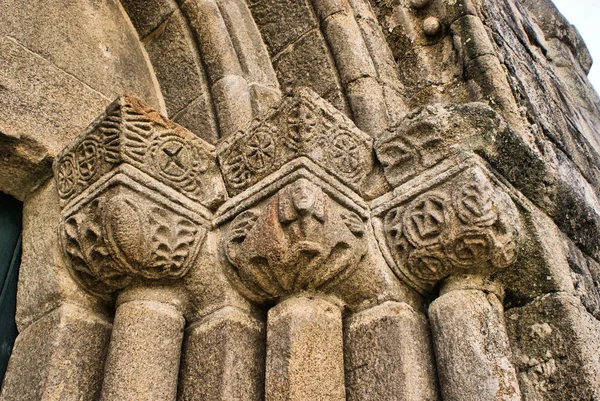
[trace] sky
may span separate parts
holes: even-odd
[[[588,77],[594,86],[596,91],[600,93],[600,0],[552,0],[563,15],[577,28],[584,40],[592,56],[594,63]]]

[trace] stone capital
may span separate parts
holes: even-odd
[[[432,292],[438,283],[451,276],[472,275],[488,276],[513,264],[517,258],[520,235],[520,221],[517,209],[507,190],[479,160],[473,157],[463,160],[451,159],[373,202],[373,218],[377,236],[385,256],[397,276],[410,284],[417,290],[425,293]]]
[[[225,200],[224,188],[217,168],[213,148],[190,132],[169,121],[134,98],[122,97],[114,102],[101,117],[94,122],[86,132],[60,153],[54,164],[54,172],[62,208],[59,234],[68,269],[77,282],[90,292],[106,298],[135,280],[156,280],[181,278],[188,271],[210,226],[211,213],[209,209]]]
[[[228,221],[223,221],[221,252],[227,275],[242,294],[257,303],[306,292],[325,294],[347,278],[357,269],[368,251],[366,219],[366,210],[317,176],[308,169],[309,161],[300,161],[299,169],[267,186],[254,201],[233,217],[224,210],[224,216],[230,216]]]

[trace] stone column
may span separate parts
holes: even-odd
[[[104,401],[122,400],[149,401],[162,400],[167,401],[176,399],[179,365],[185,320],[181,312],[174,306],[167,303],[147,300],[131,300],[118,305],[115,316],[108,356],[106,361],[104,382],[100,399]]]
[[[211,215],[209,207],[216,207],[225,196],[212,147],[188,131],[164,118],[135,98],[121,97],[111,104],[104,115],[59,154],[54,164],[54,170],[62,216],[59,230],[63,254],[71,276],[87,291],[107,300],[118,299],[100,399],[104,401],[175,401],[177,394],[177,384],[184,325],[183,308],[185,297],[181,290],[181,280],[193,265],[210,224]]]
[[[268,315],[266,383],[266,401],[298,401],[313,400],[332,401],[345,400],[343,345],[342,322],[341,309],[335,304],[321,297],[311,297],[295,296],[281,302],[270,310]]]
[[[503,307],[500,301],[503,291],[491,278],[497,272],[511,267],[518,258],[521,225],[518,210],[507,189],[474,157],[456,166],[453,171],[442,165],[428,171],[427,186],[416,193],[396,191],[391,198],[384,198],[382,202],[374,202],[374,213],[380,219],[376,222],[385,254],[396,274],[424,293],[432,294],[441,287],[440,296],[430,305],[429,313],[442,395],[445,401],[470,401],[521,400],[520,392],[514,368],[510,360],[511,352],[503,316]]]
[[[264,321],[236,307],[227,306],[214,312],[188,327],[185,334],[178,400],[191,400],[224,401],[233,400],[264,401],[265,347],[265,332]]]
[[[344,337],[346,382],[348,400],[373,401],[395,400],[399,399],[409,401],[426,401],[439,400],[431,340],[426,317],[405,303],[389,301],[382,304],[355,314],[346,320]]]
[[[430,305],[429,314],[431,322],[441,390],[445,401],[518,401],[522,399],[515,370],[510,359],[512,354],[506,329],[503,306],[496,294],[477,289],[456,289],[445,292]]]

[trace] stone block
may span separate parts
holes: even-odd
[[[144,39],[151,33],[177,9],[177,3],[173,0],[151,0],[142,2],[135,0],[121,0],[122,4],[138,33],[140,39]]]
[[[21,332],[16,341],[0,395],[2,401],[32,400],[53,401],[76,401],[97,399],[100,393],[105,355],[110,335],[111,325],[105,318],[73,305],[66,304],[49,313]]]
[[[77,305],[100,314],[107,314],[107,305],[90,294],[82,290],[71,277],[62,258],[58,236],[58,229],[60,218],[60,210],[58,202],[58,196],[54,181],[49,181],[46,185],[35,192],[25,200],[23,214],[23,252],[19,274],[17,297],[17,311],[16,320],[19,331],[23,331],[31,324],[47,313],[65,303]]]
[[[513,350],[515,363],[519,371],[519,378],[523,399],[529,401],[542,401],[593,400],[600,399],[600,326],[600,322],[590,315],[575,296],[563,293],[555,293],[546,295],[523,307],[510,309],[506,313],[506,320]]]
[[[342,13],[333,15],[323,22],[323,33],[331,49],[336,62],[336,67],[343,85],[347,85],[350,82],[363,77],[376,77],[377,75],[367,47],[366,46],[361,32],[352,14]]]
[[[191,103],[196,98],[205,96],[210,92],[206,80],[206,76],[198,56],[195,42],[187,25],[187,21],[180,11],[175,11],[165,20],[159,31],[144,43],[159,83],[164,98],[168,116],[174,116]],[[210,118],[214,118],[208,109],[204,114]]]
[[[266,401],[303,401],[307,400],[340,401],[345,399],[342,323],[340,308],[336,305],[324,299],[297,297],[288,299],[271,309],[268,315],[266,385]]]
[[[373,401],[397,400],[432,401],[439,399],[431,339],[426,317],[418,313],[406,303],[388,302],[353,315],[345,320],[344,344],[345,348],[346,391],[348,400]]]
[[[252,103],[249,88],[246,80],[242,77],[238,75],[229,75],[218,81],[213,87],[213,99],[218,118],[220,125],[220,132],[222,137],[226,137],[246,128],[252,119],[253,114],[252,109]]]
[[[157,109],[164,108],[161,95],[150,65],[136,33],[119,1],[98,2],[93,0],[76,1],[62,0],[47,2],[24,2],[17,0],[3,1],[0,19],[0,34],[8,36],[32,53],[47,61],[60,70],[111,100],[123,93],[136,95]],[[22,84],[30,82],[27,78]]]
[[[265,45],[263,41],[246,3],[235,0],[219,0],[219,6],[224,20],[228,28],[231,39],[246,79],[250,83],[257,83],[270,86],[277,87],[278,83]]]
[[[189,0],[184,3],[181,8],[188,19],[190,27],[195,34],[206,70],[209,76],[209,80],[213,85],[222,78],[233,75],[242,77],[243,73],[227,26],[220,11],[217,3],[213,0]]]
[[[483,23],[480,18],[472,15],[467,15],[460,18],[452,24],[451,28],[454,34],[454,40],[461,44],[460,50],[467,61],[485,55],[495,54],[493,46]]]
[[[305,34],[311,30],[318,29],[319,24],[311,9],[310,1],[306,0],[250,0],[251,11],[254,19],[257,24],[271,56],[273,57],[282,52],[285,48],[298,40]]]
[[[312,30],[288,47],[273,59],[273,64],[282,88],[290,88],[296,86],[304,86],[309,87],[330,102],[339,110],[349,115],[349,110],[344,98],[334,62],[329,52],[326,42],[318,30]]]
[[[105,369],[104,381],[100,399],[106,401],[119,400],[154,401],[159,400],[174,401],[176,397],[181,348],[185,321],[180,312],[174,306],[154,301],[129,301],[118,306],[115,317]]]
[[[7,193],[21,200],[36,187],[44,183],[51,175],[52,158],[71,140],[85,128],[109,103],[109,99],[74,77],[58,68],[41,56],[33,53],[15,40],[0,33],[0,111],[0,191]]]
[[[201,93],[199,97],[194,100],[177,114],[172,116],[171,119],[178,124],[186,128],[200,138],[213,145],[215,145],[219,137],[219,133],[216,119],[212,107],[211,99],[208,93]]]
[[[238,400],[259,401],[264,400],[265,345],[266,337],[264,323],[249,314],[234,307],[227,306],[217,311],[190,326],[186,329],[181,368],[178,399],[182,401],[193,400],[219,401]]]

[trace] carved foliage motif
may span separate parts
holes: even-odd
[[[122,97],[111,105],[105,115],[95,122],[89,131],[59,155],[55,164],[55,175],[61,201],[66,203],[120,163],[129,163],[165,184],[170,186],[208,207],[214,207],[224,200],[225,195],[212,147],[184,129],[163,118],[156,112],[144,106],[137,99]]]
[[[90,202],[63,220],[60,231],[62,247],[68,260],[68,265],[73,277],[88,290],[97,294],[106,295],[128,285],[135,276],[150,279],[175,278],[181,277],[186,273],[195,257],[206,230],[189,219],[161,206],[148,201],[133,193],[97,196]]]
[[[506,268],[516,260],[519,224],[516,208],[509,196],[496,189],[480,168],[472,168],[443,188],[427,192],[417,197],[407,204],[391,209],[385,216],[383,226],[387,243],[397,268],[406,276],[426,286],[434,285],[438,281],[454,273],[483,272]]]
[[[364,238],[364,224],[361,218],[353,212],[342,209],[317,186],[303,177],[282,189],[260,210],[252,209],[239,214],[232,222],[222,244],[223,252],[229,264],[229,271],[245,293],[262,300],[275,298],[300,291],[323,291],[334,286],[353,272],[367,252]]]
[[[286,98],[276,110],[261,120],[255,121],[247,131],[241,132],[224,141],[218,148],[218,159],[230,194],[237,194],[278,169],[284,164],[300,156],[308,157],[350,187],[356,190],[371,168],[371,139],[355,127],[351,122],[309,90],[303,90],[297,95]]]

